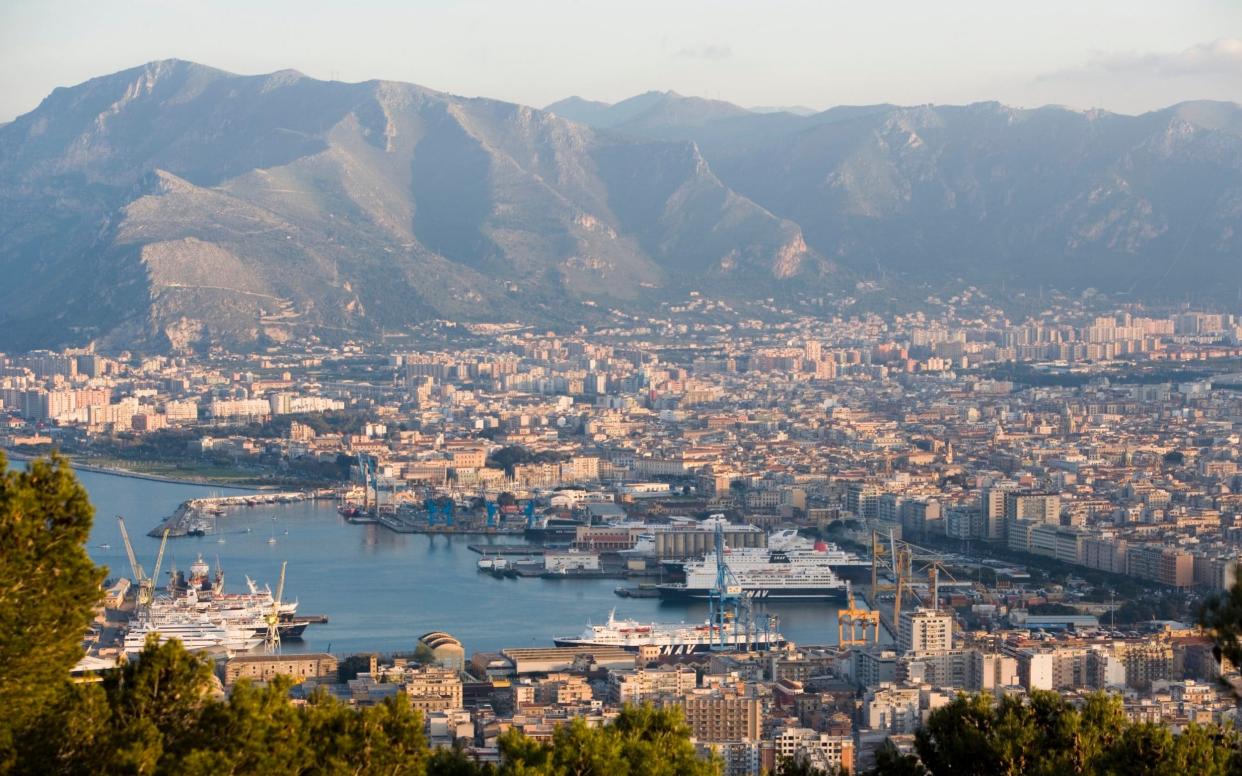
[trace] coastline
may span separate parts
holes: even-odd
[[[251,485],[232,482],[189,477],[174,477],[142,472],[116,467],[94,465],[82,462],[79,458],[65,454],[74,470],[95,473],[174,484],[227,488],[243,491],[257,492],[279,490],[277,485]],[[30,461],[44,456],[16,451],[6,447],[3,452],[11,460]]]

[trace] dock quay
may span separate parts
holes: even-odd
[[[166,529],[170,537],[178,537],[190,535],[200,535],[211,530],[215,523],[215,519],[227,509],[299,502],[316,499],[319,494],[315,492],[267,492],[242,495],[193,499],[185,501],[169,516],[147,534],[153,537],[160,537]]]
[[[436,525],[430,526],[422,522],[411,522],[407,519],[400,516],[386,515],[380,515],[372,518],[362,520],[350,519],[350,522],[374,522],[398,533],[460,536],[521,535],[522,530],[469,526],[471,525],[449,526]]]
[[[525,556],[542,556],[546,548],[540,545],[503,545],[471,544],[466,547],[471,551],[481,555],[494,556],[504,555]]]

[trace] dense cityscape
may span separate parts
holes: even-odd
[[[1040,314],[1014,321],[973,287],[918,314],[803,317],[773,305],[761,321],[697,294],[649,319],[634,317],[598,331],[536,332],[524,326],[431,324],[410,347],[274,345],[258,353],[156,356],[76,350],[9,353],[0,358],[1,438],[13,459],[64,450],[79,468],[261,487],[254,495],[193,499],[159,525],[129,525],[171,543],[214,533],[238,511],[285,499],[334,500],[341,520],[399,533],[509,538],[510,543],[479,546],[479,574],[618,579],[617,595],[709,600],[709,619],[696,626],[614,620],[547,644],[468,653],[469,633],[410,632],[408,652],[341,655],[288,649],[316,619],[298,615],[281,578],[241,594],[217,589],[207,562],[170,575],[144,558],[112,579],[78,670],[105,670],[140,651],[149,632],[213,656],[220,688],[291,675],[295,701],[322,689],[360,708],[401,693],[422,713],[432,745],[462,748],[480,762],[498,762],[497,739],[510,728],[541,741],[572,718],[603,725],[629,703],[680,708],[700,752],[716,752],[728,774],[758,774],[792,758],[821,769],[867,770],[883,745],[910,753],[918,727],[961,692],[1056,691],[1072,701],[1098,690],[1119,695],[1130,720],[1181,726],[1236,721],[1235,671],[1196,622],[1201,601],[1233,585],[1242,487],[1236,421],[1242,409],[1242,320],[1213,310],[1113,310],[1059,297]],[[780,634],[781,599],[820,600],[837,639],[798,644]]]
[[[1163,3],[871,3],[541,0],[537,2],[0,1],[0,776],[1237,776],[1242,757],[1242,4],[1204,0]]]

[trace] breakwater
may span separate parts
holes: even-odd
[[[171,537],[209,534],[215,526],[215,520],[231,509],[283,504],[290,504],[321,498],[324,493],[313,492],[297,492],[257,493],[241,495],[192,499],[182,502],[173,513],[162,521],[147,534],[153,537],[160,537],[166,529]]]

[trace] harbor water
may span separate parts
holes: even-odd
[[[553,637],[580,633],[589,621],[603,622],[615,606],[617,616],[664,622],[699,622],[707,617],[706,605],[617,597],[613,588],[632,582],[614,579],[498,579],[477,571],[478,554],[466,548],[470,544],[522,541],[518,538],[397,534],[381,526],[347,524],[330,501],[229,509],[218,520],[218,533],[169,540],[163,567],[184,570],[201,554],[210,565],[223,567],[228,591],[244,591],[246,575],[274,588],[282,561],[287,561],[286,598],[300,601],[299,614],[327,614],[329,623],[309,626],[302,641],[285,641],[285,651],[388,652],[412,650],[419,635],[434,630],[447,631],[462,641],[468,653],[524,646],[551,646]],[[246,492],[234,489],[154,481],[93,472],[78,473],[97,508],[89,549],[94,560],[110,568],[110,576],[131,576],[115,515],[123,515],[140,561],[150,573],[160,541],[145,534],[187,499]],[[779,615],[782,634],[800,644],[830,644],[836,641],[836,606],[832,602],[768,603],[766,611]]]

